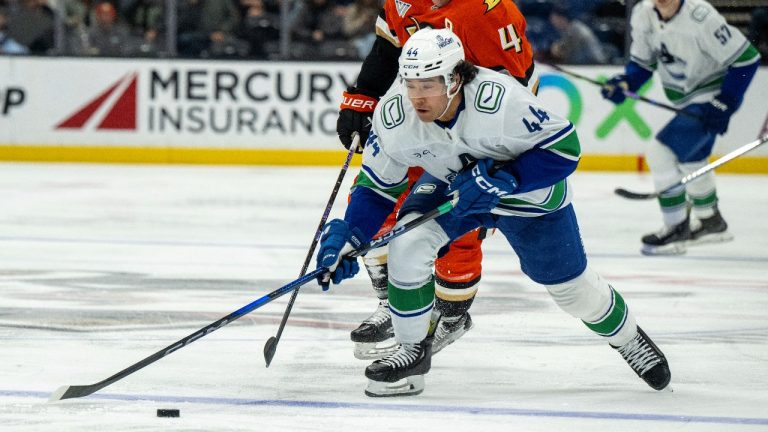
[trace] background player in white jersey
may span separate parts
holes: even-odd
[[[346,255],[377,231],[407,181],[408,166],[419,166],[425,170],[398,213],[402,225],[448,200],[448,194],[458,194],[458,201],[452,212],[426,223],[390,243],[388,289],[396,340],[401,344],[397,352],[370,364],[365,372],[370,381],[365,393],[371,396],[416,395],[424,389],[423,375],[431,369],[431,340],[428,335],[435,296],[433,265],[439,250],[452,240],[480,226],[498,229],[506,238],[520,259],[522,271],[536,282],[543,284],[560,307],[613,345],[642,379],[657,391],[667,387],[671,376],[665,356],[639,328],[620,294],[588,266],[571,200],[572,193],[567,178],[576,168],[580,155],[580,144],[572,123],[544,108],[538,99],[513,78],[466,62],[463,48],[457,36],[447,29],[417,31],[404,46],[399,63],[400,80],[383,96],[373,115],[373,128],[363,153],[363,167],[357,181],[344,220],[334,219],[324,228],[317,264],[330,270],[320,283],[338,282],[355,274],[358,265]]]
[[[760,57],[758,51],[708,3],[702,0],[645,0],[634,7],[631,20],[632,33],[631,60],[626,66],[625,73],[611,78],[602,89],[603,96],[618,104],[626,99],[622,89],[636,91],[652,76],[653,71],[658,72],[667,97],[695,117],[678,114],[661,130],[646,151],[646,158],[657,189],[664,189],[685,175],[707,164],[717,135],[726,133],[730,118],[741,104],[746,90],[758,67]],[[718,209],[714,172],[710,172],[699,179],[661,195],[659,199],[665,225],[660,231],[642,236],[644,254],[680,254],[686,252],[686,244],[732,240],[726,223]],[[689,216],[689,205],[692,205],[693,222]]]

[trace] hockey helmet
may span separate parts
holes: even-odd
[[[454,83],[454,68],[461,61],[465,59],[463,45],[457,36],[450,29],[437,29],[425,28],[414,33],[404,45],[399,60],[399,73],[402,78],[407,80],[416,79],[423,79],[442,76],[446,86],[450,89]]]

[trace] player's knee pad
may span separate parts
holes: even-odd
[[[646,161],[649,165],[656,188],[665,188],[672,184],[676,183],[680,178],[680,171],[678,167],[677,158],[673,151],[669,147],[655,140],[650,143],[646,152]]]
[[[610,305],[612,296],[610,285],[588,266],[582,274],[571,280],[563,283],[552,285],[545,285],[550,294],[560,308],[574,317],[587,321],[592,321],[600,317]]]
[[[390,283],[403,287],[425,284],[432,276],[432,270],[438,250],[450,240],[436,221],[430,220],[406,234],[392,240],[389,245],[388,267]],[[420,216],[420,213],[410,213],[402,218],[398,225],[406,223]]]

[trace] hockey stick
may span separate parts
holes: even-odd
[[[715,169],[720,166],[760,146],[768,141],[768,135],[764,135],[763,137],[757,140],[738,148],[707,165],[685,176],[676,183],[657,192],[645,193],[634,192],[621,188],[616,188],[614,192],[618,195],[627,199],[638,200],[653,199],[669,191],[692,181],[704,174]]]
[[[77,398],[89,395],[139,370],[238,319],[248,313],[305,284],[326,272],[326,268],[319,268],[258,299],[222,318],[175,342],[159,351],[99,382],[88,385],[68,385],[62,386],[52,393],[49,401],[55,401],[72,398]],[[349,256],[357,257],[372,249],[382,246],[428,221],[449,212],[457,201],[456,195],[453,200],[445,203],[435,209],[372,240],[364,247]]]
[[[677,114],[683,115],[695,119],[702,120],[702,117],[696,115],[675,107],[640,95],[629,90],[621,89],[622,91],[627,97],[645,102],[657,107],[671,111]],[[597,80],[591,78],[568,70],[554,64],[544,63],[546,65],[562,73],[591,83],[601,87],[605,87],[605,84]]]
[[[350,147],[345,161],[339,173],[335,184],[327,203],[323,214],[319,222],[299,276],[303,276],[306,272],[310,263],[324,226],[326,222],[336,197],[352,159],[359,145],[360,139],[359,134],[356,134]],[[278,329],[276,335],[269,338],[264,345],[263,350],[266,366],[269,367],[276,352],[276,349],[299,291],[297,288],[292,294],[287,305]]]

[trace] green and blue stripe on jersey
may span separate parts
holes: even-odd
[[[670,101],[678,105],[685,104],[700,95],[717,92],[726,93],[740,101],[748,85],[755,73],[760,63],[760,53],[749,41],[745,41],[741,48],[730,58],[724,62],[728,67],[702,79],[700,83],[692,89],[687,91],[680,86],[667,82],[662,83],[665,94]],[[658,64],[632,56],[630,62],[638,64],[650,71],[655,70]],[[630,90],[634,90],[631,85]]]
[[[574,127],[570,122],[566,127],[538,143],[530,150],[523,153],[514,160],[506,164],[502,169],[515,176],[518,181],[518,187],[515,191],[515,197],[502,198],[497,208],[511,214],[526,216],[534,216],[551,212],[561,208],[568,203],[568,190],[567,177],[574,172],[580,159],[581,151],[579,139]],[[536,194],[537,200],[530,195],[526,196],[521,194],[548,189],[546,194]]]

